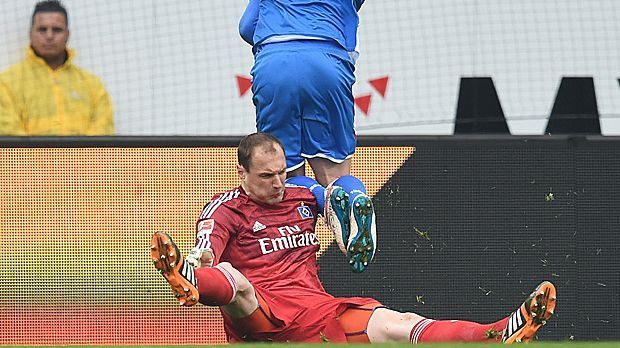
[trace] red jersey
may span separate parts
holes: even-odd
[[[321,329],[321,322],[332,313],[334,318],[346,308],[346,304],[367,304],[375,300],[358,298],[336,299],[325,291],[318,277],[318,267],[316,254],[319,250],[319,241],[315,232],[317,217],[317,202],[311,192],[306,187],[287,186],[282,201],[273,205],[252,201],[241,187],[213,197],[212,201],[205,206],[196,226],[196,246],[200,248],[211,248],[214,254],[214,265],[223,262],[229,262],[251,282],[258,293],[264,298],[274,315],[283,322],[285,327],[296,326],[314,326],[318,330],[316,334],[309,330],[303,330],[303,335],[311,335],[307,337],[283,337],[292,340],[312,340],[319,337],[318,333]],[[226,332],[235,339],[240,338],[226,319]]]
[[[220,262],[229,262],[238,270],[254,285],[273,290],[285,287],[287,292],[297,291],[301,294],[325,292],[318,278],[317,270],[316,253],[319,249],[319,241],[315,233],[317,210],[316,200],[308,189],[297,187],[287,187],[280,203],[272,205],[256,202],[249,198],[242,188],[238,188],[214,197],[210,203],[206,205],[197,223],[196,246],[201,248],[210,247],[215,255],[214,266]]]

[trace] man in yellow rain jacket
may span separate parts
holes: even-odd
[[[96,76],[72,64],[74,52],[66,46],[69,35],[67,11],[57,0],[48,0],[37,3],[33,12],[29,47],[24,60],[0,74],[0,135],[31,136],[56,136],[111,135],[115,132],[111,100],[101,80]]]

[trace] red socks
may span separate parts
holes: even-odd
[[[233,277],[229,272],[222,268],[216,266],[212,268],[206,267],[202,267],[195,269],[195,273],[199,295],[199,302],[205,305],[212,306],[217,306],[229,304],[233,300],[236,293],[236,283]]]
[[[444,320],[438,321],[430,319],[424,319],[416,324],[412,329],[410,336],[410,343],[416,343],[439,342],[497,342],[501,337],[501,333],[506,327],[508,316],[495,323],[489,324],[481,324],[473,322],[454,320]]]

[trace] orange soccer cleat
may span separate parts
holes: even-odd
[[[189,306],[195,305],[198,301],[199,295],[196,284],[196,280],[194,272],[194,267],[189,264],[181,254],[178,248],[169,235],[163,232],[157,232],[152,236],[151,254],[155,268],[159,270],[169,284],[175,297],[179,300],[180,305]]]
[[[526,343],[532,340],[541,326],[546,324],[553,314],[556,304],[556,289],[552,283],[545,281],[538,286],[535,290],[515,312],[513,312],[509,318],[502,340],[506,344],[525,342]]]

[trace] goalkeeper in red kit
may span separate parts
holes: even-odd
[[[494,323],[486,324],[456,320],[435,320],[412,313],[402,313],[387,308],[375,299],[356,297],[335,297],[326,292],[319,279],[316,254],[319,249],[319,241],[315,233],[316,220],[321,209],[313,195],[307,188],[286,184],[286,160],[282,145],[277,138],[265,133],[254,133],[243,138],[238,147],[238,174],[241,182],[240,186],[215,197],[204,208],[196,225],[196,246],[186,258],[181,254],[170,236],[160,232],[154,233],[151,251],[155,267],[161,272],[182,305],[191,306],[198,303],[219,307],[224,320],[224,326],[229,342],[252,341],[300,342],[409,342],[413,343],[434,342],[527,342],[533,339],[537,331],[553,314],[556,301],[556,289],[550,282],[542,282],[513,313]]]

